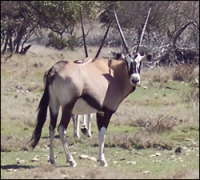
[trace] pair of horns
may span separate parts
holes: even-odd
[[[118,20],[116,12],[114,10],[115,19],[117,23],[117,26],[121,36],[124,46],[127,52],[127,54],[131,55],[130,54],[130,52],[126,41],[121,28]],[[148,19],[151,11],[151,7],[148,12],[147,17],[145,21],[145,23],[142,31],[138,45],[136,49],[136,53],[137,53],[141,44],[144,34],[147,24]]]
[[[119,29],[120,35],[121,37],[125,48],[128,55],[130,55],[130,52],[126,41],[122,30],[120,25],[119,22],[116,12],[114,10],[114,14],[117,25],[118,31]],[[139,43],[137,47],[136,52],[137,53],[141,44],[141,42],[143,38],[144,32],[146,28],[147,22],[150,14],[151,8],[150,8],[148,12],[148,13],[143,29],[142,34],[141,34]],[[102,48],[108,32],[112,22],[112,19],[111,22],[109,24],[103,39],[95,57],[95,59],[98,57]],[[81,24],[83,36],[84,43],[84,47],[86,56],[87,59],[88,56],[86,44],[84,30],[83,26],[82,17],[81,11],[80,9]]]

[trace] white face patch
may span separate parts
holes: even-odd
[[[128,67],[129,68],[129,71],[133,71],[132,74],[130,74],[130,83],[131,83],[131,85],[135,86],[140,83],[140,74],[139,73],[140,70],[139,69],[140,68],[140,63],[141,61],[145,57],[140,55],[140,53],[138,53],[134,56],[133,60],[132,58],[130,58],[131,60],[129,60],[129,58],[126,59],[129,60],[129,62],[127,61],[128,62],[128,65],[129,67]],[[132,69],[131,69],[131,65],[132,65]],[[134,63],[134,66],[133,63]],[[130,62],[130,64],[129,63]],[[131,61],[132,60],[132,61]],[[132,64],[131,64],[132,63]],[[134,67],[135,66],[135,67]],[[130,73],[131,73],[131,72]]]
[[[132,74],[130,77],[130,83],[134,86],[136,86],[136,84],[140,84],[140,74],[138,73],[134,73],[136,74]]]
[[[146,55],[142,56],[141,57],[140,53],[137,53],[135,56],[137,55],[138,56],[134,59],[137,64],[139,64],[144,57]]]

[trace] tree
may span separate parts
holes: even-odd
[[[3,54],[9,46],[11,54],[12,52],[25,54],[24,50],[28,51],[28,48],[24,48],[23,46],[27,41],[31,35],[41,28],[49,29],[59,36],[62,40],[65,32],[68,36],[68,42],[71,42],[74,37],[74,28],[77,23],[80,22],[80,9],[85,18],[93,18],[95,13],[93,11],[94,1],[2,1],[1,4],[1,44],[3,45],[2,52]],[[19,50],[21,44],[22,46]]]

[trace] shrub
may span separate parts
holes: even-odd
[[[130,125],[137,127],[141,127],[145,129],[147,132],[152,133],[163,133],[167,131],[172,129],[173,127],[177,125],[177,123],[176,118],[172,116],[168,116],[160,114],[155,118],[154,116],[153,118],[149,117],[146,119],[143,118],[139,118],[132,122]]]
[[[66,43],[67,45],[70,50],[74,50],[74,48],[77,44],[77,38],[75,36],[71,36],[67,41]]]
[[[53,32],[51,32],[48,34],[49,42],[45,45],[48,46],[46,47],[51,46],[59,50],[63,49],[63,48],[67,47],[68,44],[66,40],[62,38],[57,37]]]

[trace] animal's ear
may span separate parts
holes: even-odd
[[[138,60],[136,61],[141,61],[145,59],[146,55],[143,53],[137,53],[135,54],[133,59]],[[142,54],[142,55],[141,56],[141,54]]]
[[[151,61],[153,57],[152,58],[152,54],[147,54],[146,57],[148,61]]]
[[[124,61],[125,57],[125,56],[122,52],[121,57]]]

